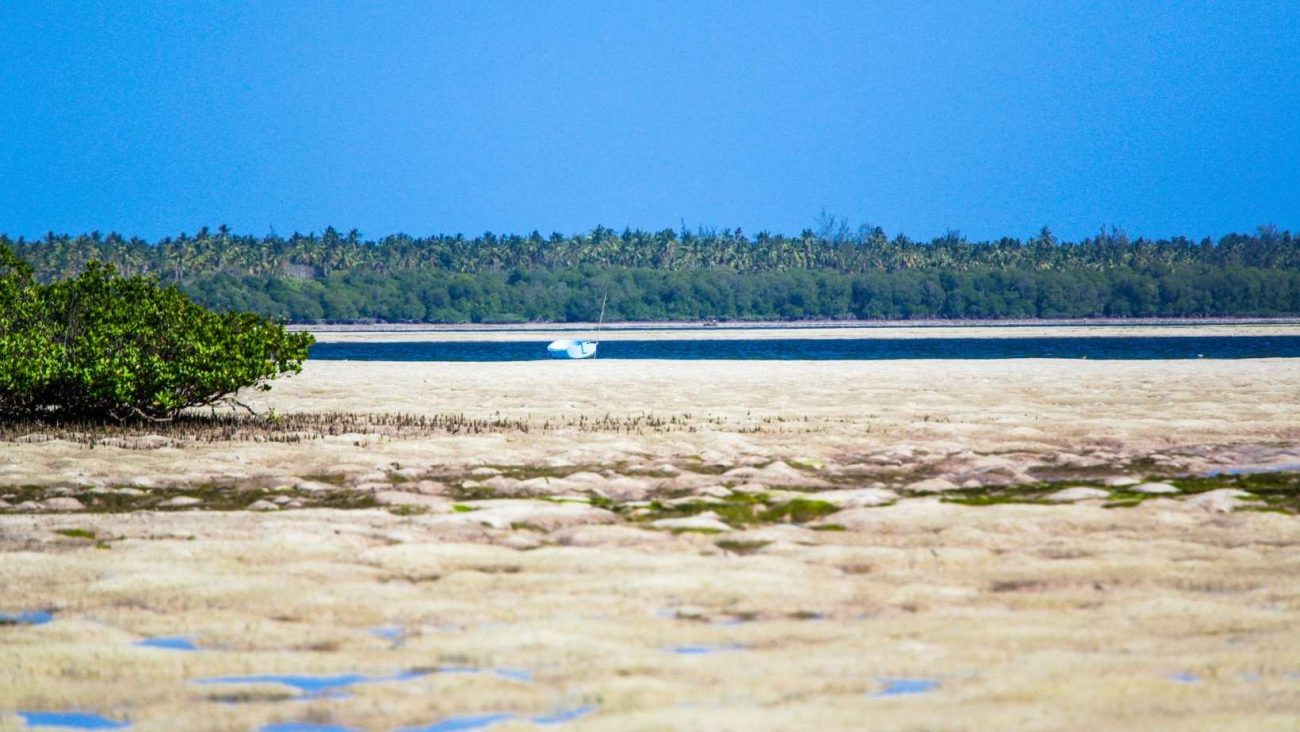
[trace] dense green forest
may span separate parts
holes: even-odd
[[[865,226],[856,229],[825,215],[818,226],[793,237],[762,232],[752,237],[738,229],[618,232],[600,227],[579,235],[439,236],[417,238],[400,234],[367,241],[358,232],[256,236],[238,235],[221,226],[152,243],[115,234],[49,235],[35,242],[1,236],[45,281],[75,275],[94,259],[109,263],[125,274],[149,274],[177,284],[199,303],[220,310],[247,310],[297,321],[349,321],[500,322],[593,320],[603,296],[608,293],[608,319],[617,320],[1082,317],[1300,316],[1300,238],[1272,227],[1214,239],[1132,239],[1113,229],[1076,242],[1059,241],[1047,228],[1030,238],[972,242],[955,232],[925,242]]]

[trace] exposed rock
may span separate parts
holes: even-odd
[[[377,492],[374,497],[377,505],[386,506],[415,506],[433,509],[440,508],[450,511],[450,501],[439,497],[392,490]]]
[[[1113,476],[1105,479],[1104,484],[1109,487],[1125,487],[1137,485],[1141,483],[1139,479],[1127,476]]]
[[[1229,513],[1239,507],[1251,504],[1246,499],[1255,498],[1251,493],[1237,489],[1226,488],[1214,490],[1199,494],[1185,501],[1186,506],[1193,509],[1217,513]]]
[[[28,500],[21,502],[13,506],[11,510],[22,512],[33,512],[41,510],[42,506],[37,502]]]
[[[42,506],[45,510],[62,511],[77,511],[84,510],[84,506],[79,500],[69,497],[53,497],[42,502]]]
[[[203,503],[202,499],[181,495],[162,501],[159,505],[163,507],[181,508],[199,505]]]
[[[707,511],[690,517],[670,518],[653,521],[650,525],[656,528],[680,531],[686,530],[701,531],[716,531],[723,532],[732,531],[731,527],[720,519],[717,514],[711,511]]]
[[[271,499],[271,502],[277,505],[284,505],[289,503],[293,501],[289,496],[281,495]]]
[[[646,531],[640,528],[619,524],[597,525],[578,526],[561,530],[550,535],[551,540],[563,546],[586,547],[606,546],[613,547],[635,547],[658,546],[675,541],[674,535],[662,532]]]
[[[497,475],[481,481],[464,481],[462,485],[466,488],[473,489],[487,489],[497,494],[509,496],[523,492],[520,487],[520,481],[503,476]],[[544,489],[543,492],[552,492],[552,489]]]
[[[473,468],[468,471],[468,474],[477,478],[483,478],[500,475],[501,471],[498,469],[486,466],[479,466]]]
[[[372,492],[388,490],[393,486],[387,482],[362,482],[353,486],[353,490],[360,492]]]
[[[922,493],[935,493],[951,491],[959,489],[957,485],[951,481],[941,478],[932,478],[909,484],[906,488],[910,491]]]
[[[891,490],[880,488],[863,488],[859,489],[823,491],[807,496],[810,498],[826,502],[841,508],[873,507],[887,505],[900,499],[899,494]]]
[[[447,491],[447,486],[441,482],[430,480],[421,480],[412,485],[411,489],[418,493],[425,495],[444,495]]]
[[[654,481],[645,479],[622,476],[616,476],[597,484],[588,484],[584,489],[621,501],[643,499],[650,495],[654,487]]]
[[[280,506],[270,501],[262,499],[254,502],[247,507],[249,511],[272,511],[279,510]]]
[[[476,510],[435,517],[434,523],[476,524],[499,529],[508,529],[517,524],[525,524],[544,532],[578,525],[612,523],[618,521],[618,516],[609,511],[582,504],[564,503],[553,503],[548,501],[520,499],[495,499],[482,501],[468,501],[461,504]]]
[[[669,490],[675,491],[679,490],[696,491],[711,486],[716,485],[718,481],[717,477],[713,476],[690,472],[683,472],[664,483],[663,487]]]
[[[591,504],[591,497],[583,495],[561,494],[547,496],[546,499],[553,502],[562,503],[566,503]]]
[[[337,486],[319,481],[309,480],[299,480],[294,482],[293,486],[296,490],[306,492],[323,492],[337,490]]]
[[[521,551],[525,551],[535,549],[542,546],[542,540],[535,534],[524,532],[511,532],[502,539],[500,543],[502,546]]]
[[[805,486],[816,487],[829,486],[827,482],[815,476],[809,475],[779,460],[771,463],[760,469],[749,478],[771,485],[782,486]]]
[[[1103,489],[1081,486],[1063,488],[1046,496],[1044,500],[1057,503],[1067,503],[1085,500],[1104,499],[1109,497],[1109,493]]]
[[[713,486],[702,489],[698,495],[716,498],[726,498],[734,494],[731,490],[723,486]]]
[[[350,482],[355,484],[388,483],[388,477],[387,473],[381,470],[371,470],[352,477]]]
[[[670,508],[676,508],[701,504],[722,505],[726,503],[723,499],[705,495],[692,495],[661,501],[664,506]]]
[[[2,499],[0,499],[0,509],[10,508],[13,505]]]
[[[1181,492],[1178,488],[1167,483],[1154,482],[1144,483],[1127,488],[1131,492],[1145,494],[1175,494]]]

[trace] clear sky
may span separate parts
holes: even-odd
[[[69,2],[6,0],[0,4],[0,231],[32,237],[46,232],[118,231],[151,239],[221,223],[254,234],[358,227],[365,235],[553,231],[709,225],[792,233],[813,225],[820,209],[923,239],[957,228],[970,238],[1031,234],[1044,225],[1071,239],[1114,224],[1134,235],[1216,235],[1268,223],[1300,230],[1300,2],[978,1],[849,2],[763,1],[449,2]]]

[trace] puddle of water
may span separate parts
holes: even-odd
[[[482,730],[515,718],[513,714],[505,713],[487,713],[483,714],[461,715],[449,717],[427,726],[403,728],[396,732],[463,732],[473,730]]]
[[[309,696],[317,696],[343,689],[359,684],[410,680],[426,675],[427,671],[417,670],[410,670],[387,676],[358,674],[319,675],[266,674],[258,675],[221,677],[195,680],[201,684],[280,684],[292,687]]]
[[[933,679],[889,678],[879,680],[883,686],[881,690],[871,695],[877,697],[886,697],[917,694],[933,691],[940,686],[940,681]]]
[[[130,723],[110,719],[97,714],[85,712],[39,712],[21,711],[17,713],[29,728],[49,727],[53,728],[91,730],[110,730],[125,729],[130,727]]]
[[[136,642],[134,645],[141,647],[181,651],[197,651],[199,649],[193,636],[169,636],[165,637],[159,637],[147,638]]]
[[[594,705],[585,705],[570,709],[557,711],[549,714],[538,715],[531,718],[531,720],[535,725],[544,726],[551,726],[563,724],[586,716],[596,711],[597,707]]]
[[[378,627],[370,629],[369,633],[373,636],[387,640],[394,641],[401,640],[406,634],[404,629],[399,626],[386,626],[384,627]]]
[[[530,683],[533,679],[533,675],[531,671],[524,669],[497,668],[492,670],[493,674],[503,679],[524,683]]]
[[[1169,680],[1180,683],[1195,683],[1201,681],[1201,677],[1195,674],[1188,672],[1183,672],[1169,676]]]
[[[51,622],[54,617],[52,612],[44,610],[39,610],[35,611],[26,611],[14,613],[6,613],[0,612],[0,626],[17,625],[27,626],[30,625],[42,625]]]
[[[668,652],[680,655],[704,655],[716,653],[735,652],[745,650],[744,646],[737,644],[724,644],[711,646],[705,645],[686,645],[669,647],[665,649]]]
[[[1232,467],[1215,470],[1206,473],[1206,477],[1215,477],[1225,475],[1249,475],[1282,472],[1300,472],[1300,462],[1295,463],[1280,463]]]
[[[258,729],[258,732],[360,732],[355,728],[334,725],[294,722],[288,722],[266,725]]]

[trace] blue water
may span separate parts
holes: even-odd
[[[737,360],[842,360],[1051,358],[1113,360],[1194,359],[1232,359],[1278,357],[1300,357],[1300,336],[1166,336],[1154,337],[949,338],[798,339],[712,340],[613,340],[600,343],[598,359]],[[310,357],[320,360],[489,362],[547,360],[546,342],[503,341],[499,342],[411,342],[319,343],[311,346]]]
[[[586,705],[565,710],[561,710],[553,713],[534,716],[531,721],[536,725],[543,726],[550,726],[563,724],[580,718],[595,712],[597,708],[595,705]]]
[[[159,637],[147,638],[136,642],[134,645],[141,647],[181,651],[197,651],[198,647],[195,640],[192,636],[170,636],[168,637]]]
[[[940,685],[939,680],[929,679],[889,678],[880,680],[883,685],[882,689],[873,695],[877,697],[887,697],[925,693],[937,689]]]
[[[37,611],[26,611],[14,613],[0,613],[0,626],[13,625],[42,625],[53,621],[53,612],[42,610]]]
[[[705,655],[710,654],[741,651],[745,649],[744,646],[736,644],[725,644],[712,646],[704,645],[686,645],[670,647],[665,649],[668,652],[680,655]]]
[[[370,683],[411,680],[426,675],[426,671],[412,670],[386,676],[358,674],[318,675],[267,674],[200,679],[195,683],[206,684],[253,684],[274,683],[286,685],[313,696],[347,688],[362,683]]]
[[[125,729],[131,726],[129,722],[116,721],[97,714],[85,712],[42,712],[20,711],[18,713],[28,727],[36,728],[45,727],[86,730],[110,730]]]
[[[396,732],[465,732],[484,729],[518,718],[514,714],[502,712],[459,715],[448,717],[426,726],[403,728]],[[537,726],[556,726],[575,720],[593,713],[597,707],[592,704],[525,718]]]
[[[513,719],[514,715],[507,713],[486,713],[488,714],[460,715],[446,718],[430,725],[417,727],[403,728],[396,732],[465,732],[471,730],[481,730],[504,722]]]

